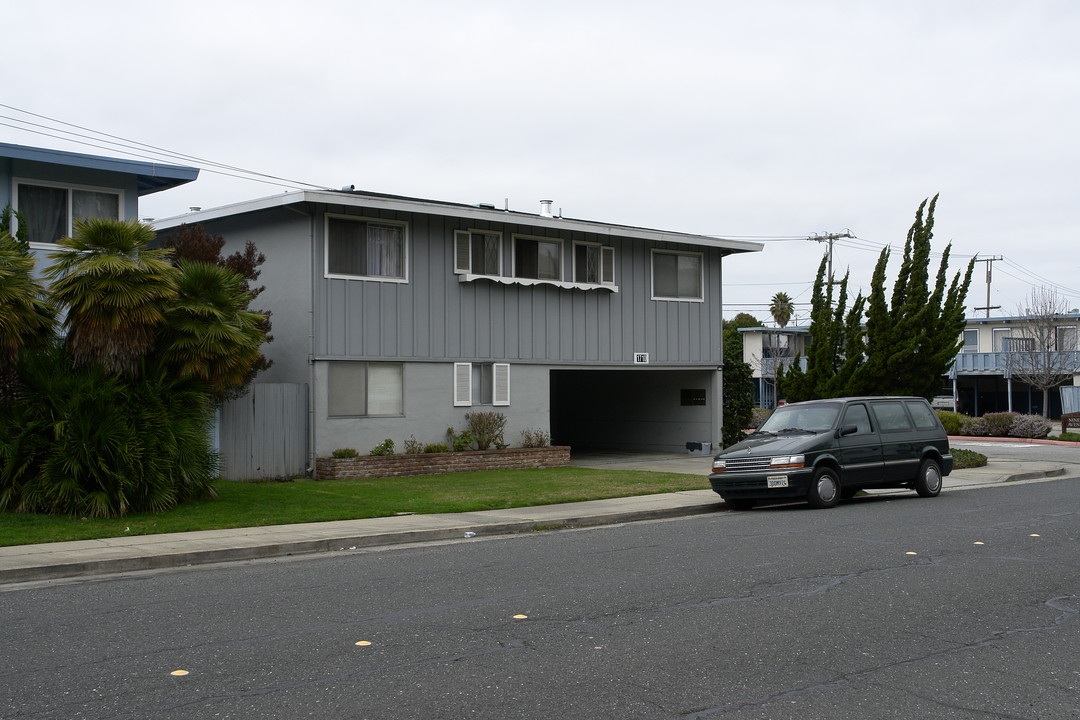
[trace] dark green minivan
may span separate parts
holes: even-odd
[[[715,456],[710,481],[713,489],[734,509],[750,509],[759,501],[804,499],[815,508],[828,508],[866,488],[910,488],[925,498],[939,495],[943,479],[954,467],[946,433],[926,399],[915,397],[862,397],[808,401],[778,407],[756,432],[743,441],[724,449]]]

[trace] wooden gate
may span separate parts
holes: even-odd
[[[219,433],[219,447],[221,455],[221,478],[232,480],[281,479],[306,475],[308,466],[308,385],[296,383],[255,383],[248,394],[239,399],[227,402],[222,406]]]

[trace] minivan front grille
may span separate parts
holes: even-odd
[[[729,472],[741,472],[767,470],[771,467],[772,457],[746,457],[744,458],[725,458],[726,470]]]

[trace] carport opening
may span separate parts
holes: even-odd
[[[621,370],[552,370],[550,378],[550,425],[553,444],[568,445],[575,451],[595,451],[599,450],[687,452],[686,442],[716,442],[720,433],[719,425],[714,428],[715,371],[635,369]]]

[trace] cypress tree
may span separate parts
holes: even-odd
[[[961,279],[959,272],[948,284],[947,271],[951,245],[944,252],[931,290],[929,286],[930,255],[937,196],[920,204],[906,239],[902,264],[893,286],[891,302],[886,302],[885,281],[890,252],[887,248],[882,251],[874,272],[868,306],[865,333],[866,360],[853,374],[844,394],[861,395],[915,395],[929,398],[934,395],[962,343],[960,339],[965,322],[965,301],[974,265],[973,258]]]

